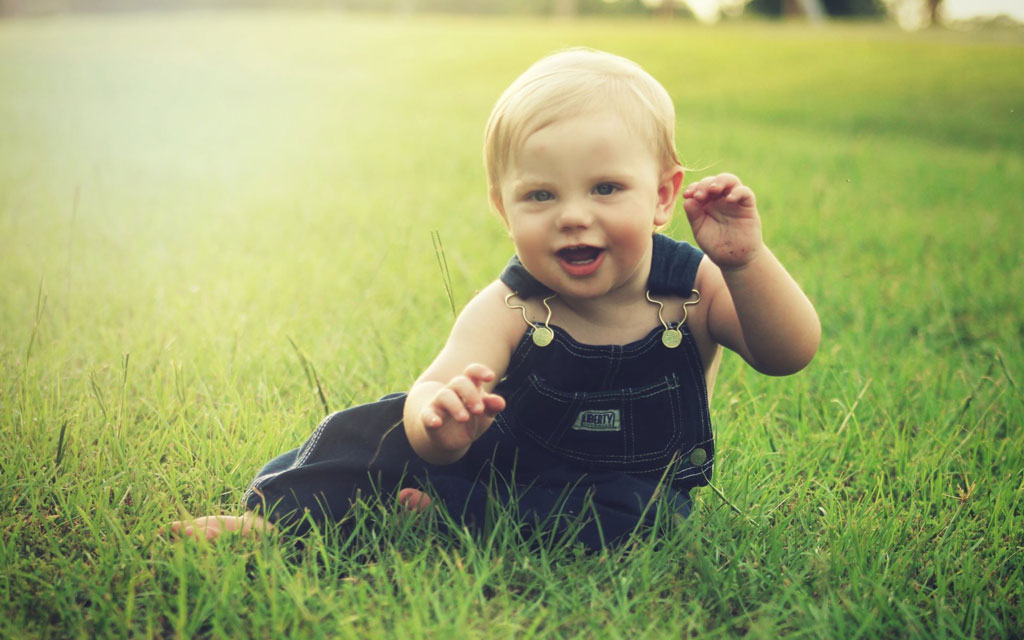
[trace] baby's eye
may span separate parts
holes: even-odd
[[[598,195],[605,196],[611,195],[621,188],[617,185],[612,183],[601,183],[594,188],[594,192]]]
[[[538,202],[545,202],[553,199],[554,195],[550,191],[542,190],[537,190],[539,191],[534,191],[528,194],[527,199],[532,200]]]

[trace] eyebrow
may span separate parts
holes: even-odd
[[[514,192],[525,190],[540,188],[547,188],[551,186],[553,181],[539,177],[529,177],[525,179],[518,179],[514,180],[509,183],[511,188]]]

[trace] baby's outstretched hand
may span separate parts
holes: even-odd
[[[686,187],[682,193],[684,207],[698,245],[716,265],[723,270],[742,268],[751,262],[763,247],[760,218],[757,211],[754,193],[734,175],[728,173],[705,178]]]
[[[488,392],[483,385],[493,380],[495,375],[492,370],[482,364],[469,364],[461,375],[456,376],[440,389],[422,410],[421,419],[428,437],[436,447],[449,452],[465,451],[491,424],[498,413],[505,408],[505,400],[501,396]]]

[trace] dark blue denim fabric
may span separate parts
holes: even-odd
[[[507,408],[461,460],[447,466],[428,465],[413,452],[401,424],[405,394],[395,394],[327,416],[302,447],[273,458],[259,473],[246,495],[246,507],[266,513],[272,520],[286,522],[306,512],[315,521],[342,520],[356,496],[390,496],[406,485],[424,489],[457,520],[473,528],[487,521],[488,503],[513,504],[523,526],[560,530],[579,526],[577,538],[591,549],[619,542],[638,526],[655,523],[654,499],[685,517],[690,511],[689,489],[707,483],[712,473],[714,450],[703,369],[695,343],[684,324],[682,345],[672,350],[661,344],[661,326],[639,341],[625,345],[589,345],[578,343],[554,324],[554,342],[542,348],[533,344],[529,328],[512,356],[506,375],[495,390],[507,400]],[[666,282],[671,272],[673,292],[690,293],[701,253],[687,244],[658,242],[653,263],[661,266],[650,282]],[[525,282],[535,293],[544,289],[513,259],[501,278],[514,289]]]

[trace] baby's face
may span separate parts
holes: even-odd
[[[651,144],[623,121],[613,110],[581,114],[554,122],[528,135],[501,176],[500,192],[492,195],[508,227],[520,259],[533,276],[564,297],[595,298],[626,287],[646,287],[653,228],[668,222],[674,201],[673,172],[663,170]]]

